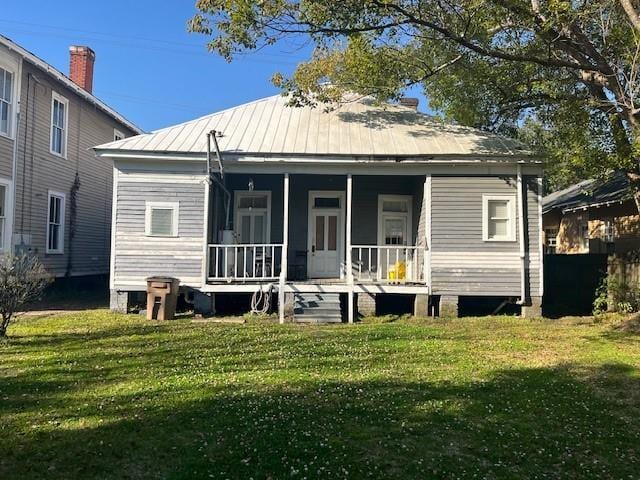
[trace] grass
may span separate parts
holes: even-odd
[[[617,318],[597,323],[591,320],[531,321],[505,317],[434,321],[380,319],[353,326],[306,327],[253,323],[245,325],[193,324],[186,320],[160,324],[104,311],[88,311],[63,316],[21,320],[10,328],[10,338],[0,344],[0,479],[26,479],[364,478],[638,478],[640,470],[640,334]]]

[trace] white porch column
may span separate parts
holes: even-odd
[[[285,298],[284,289],[287,276],[288,262],[288,247],[289,225],[289,173],[284,173],[284,184],[283,229],[283,239],[281,259],[281,270],[279,280],[279,322],[282,324],[285,320]]]
[[[354,323],[354,284],[352,264],[352,182],[352,175],[348,173],[347,178],[346,223],[346,257],[347,281],[349,286],[348,293],[348,323]]]

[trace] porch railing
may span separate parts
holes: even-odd
[[[354,283],[414,283],[421,284],[426,283],[426,248],[413,246],[389,246],[367,245],[353,245],[351,254]]]
[[[282,244],[243,244],[233,245],[211,244],[208,248],[208,277],[209,281],[249,281],[278,280],[281,270]]]

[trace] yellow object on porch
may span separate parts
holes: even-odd
[[[406,263],[398,261],[393,266],[389,268],[388,273],[388,280],[404,280],[406,277]]]

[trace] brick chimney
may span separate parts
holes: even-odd
[[[70,46],[69,50],[70,54],[70,67],[69,76],[71,80],[83,89],[92,94],[95,53],[91,48],[85,46]]]
[[[409,97],[401,97],[399,101],[400,105],[417,110],[419,102],[419,98]]]

